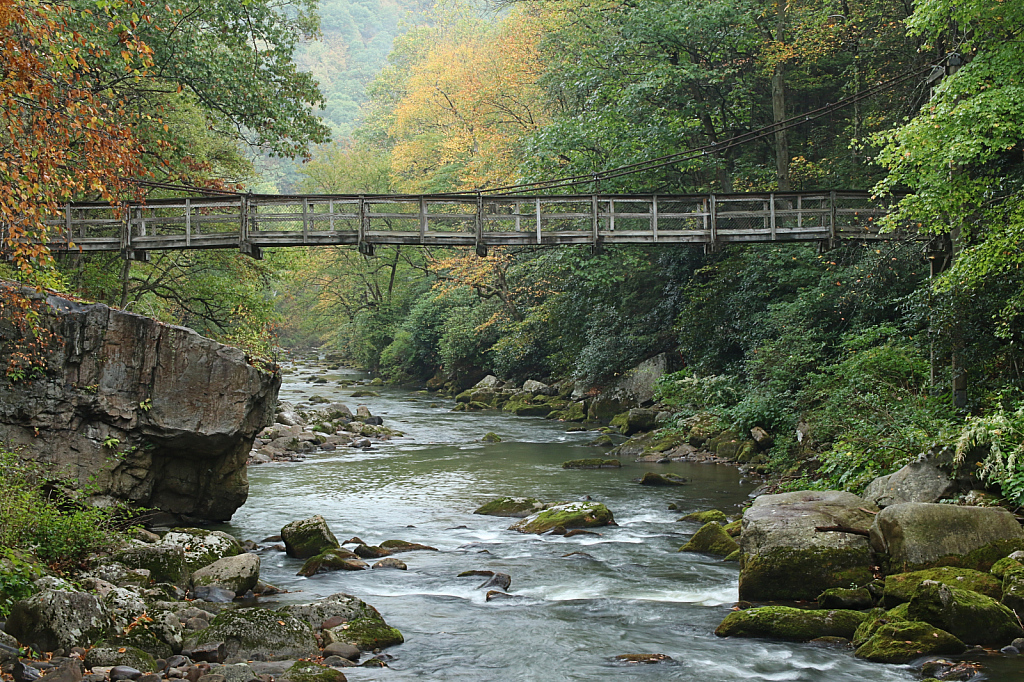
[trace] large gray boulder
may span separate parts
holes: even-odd
[[[113,621],[108,609],[96,595],[83,593],[52,590],[48,589],[15,603],[6,622],[5,631],[23,644],[46,653],[60,648],[67,650],[75,646],[89,647],[112,631]]]
[[[260,557],[254,554],[246,553],[235,556],[224,557],[192,574],[192,582],[195,587],[207,586],[220,588],[229,590],[240,596],[253,589],[259,580],[260,568]]]
[[[758,497],[743,516],[740,544],[742,552],[739,592],[740,599],[750,601],[813,600],[828,588],[866,585],[873,579],[871,553],[866,533],[872,522],[871,512],[877,509],[852,493],[836,491],[800,491]],[[816,527],[829,527],[858,531],[863,534],[841,532],[817,532]]]
[[[246,461],[256,433],[271,419],[281,376],[258,367],[243,351],[203,337],[191,330],[97,304],[87,305],[32,290],[23,290],[40,312],[39,324],[55,334],[42,376],[9,384],[0,393],[0,440],[10,448],[72,476],[95,491],[98,501],[122,500],[185,517],[220,521],[227,520],[248,496]],[[0,348],[17,348],[21,340],[15,328],[0,329]],[[0,352],[0,363],[9,359]]]
[[[957,484],[943,471],[926,459],[922,459],[905,466],[892,474],[874,479],[867,487],[863,495],[864,499],[880,507],[910,502],[934,503],[957,494]]]
[[[180,545],[162,544],[141,544],[119,552],[115,557],[117,561],[132,569],[148,570],[152,581],[159,583],[167,583],[181,587],[187,586],[189,581],[190,573],[187,567],[185,551]]]
[[[240,658],[244,660],[284,660],[304,658],[309,659],[317,657],[319,652],[313,630],[307,623],[287,613],[258,608],[225,610],[211,622],[209,627],[195,632],[188,636],[183,649],[189,651],[200,645],[224,642],[227,659]]]
[[[987,572],[995,562],[1016,550],[1024,549],[1024,531],[1011,513],[1004,509],[991,507],[972,507],[925,503],[905,503],[887,507],[876,516],[870,530],[871,547],[887,565],[887,573],[900,573],[938,566],[955,566]]]

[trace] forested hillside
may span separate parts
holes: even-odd
[[[1016,456],[1024,437],[1020,346],[1024,292],[1019,270],[1024,126],[1024,7],[1019,3],[866,0],[857,2],[725,0],[545,0],[482,6],[460,1],[434,5],[353,0],[319,5],[319,42],[313,5],[217,4],[211,25],[171,6],[140,22],[116,5],[104,10],[126,26],[118,52],[106,45],[92,92],[112,92],[104,122],[126,132],[120,172],[91,184],[40,185],[51,210],[64,198],[114,198],[130,191],[125,174],[178,182],[254,182],[253,149],[301,159],[299,190],[353,193],[475,191],[570,176],[585,179],[550,191],[671,193],[867,189],[899,203],[887,225],[913,228],[934,239],[917,242],[848,243],[828,252],[812,246],[738,246],[707,253],[687,247],[580,249],[507,248],[480,257],[469,251],[383,247],[372,258],[342,249],[272,254],[258,262],[219,252],[158,256],[149,265],[69,255],[49,268],[44,254],[19,253],[20,275],[196,328],[263,353],[280,345],[324,345],[393,381],[464,387],[489,372],[505,379],[570,379],[597,390],[639,362],[666,351],[680,358],[686,369],[663,384],[660,400],[685,413],[709,410],[736,428],[763,427],[778,435],[765,467],[778,475],[824,477],[830,484],[855,488],[937,444],[996,444],[983,470],[1011,496],[1020,496],[1024,481]],[[179,20],[188,30],[172,34],[146,27]],[[138,71],[136,79],[118,80],[119,59]],[[212,47],[216,35],[233,49],[231,60]],[[966,405],[954,408],[954,384],[966,390]],[[667,156],[630,174],[614,170]],[[231,18],[259,16],[256,26]],[[60,68],[52,56],[39,70]]]

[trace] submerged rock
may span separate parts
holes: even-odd
[[[688,483],[687,479],[674,474],[659,474],[652,472],[646,472],[643,477],[639,481],[641,485],[654,486],[670,486],[685,485]]]
[[[865,585],[873,580],[872,568],[873,562],[867,538],[860,534],[840,532],[817,532],[816,527],[840,527],[865,533],[873,521],[871,505],[851,493],[832,491],[801,491],[758,497],[744,515],[740,543],[744,554],[739,581],[739,599],[750,601],[813,600],[828,588]]]
[[[26,295],[40,305],[39,325],[55,332],[55,347],[47,359],[47,373],[33,381],[8,383],[0,394],[0,440],[13,449],[79,477],[79,483],[100,499],[113,498],[183,516],[225,522],[248,496],[246,461],[256,434],[271,420],[281,376],[258,367],[241,350],[215,342],[188,329],[98,304],[85,304],[26,290]]]
[[[556,505],[527,517],[512,525],[509,529],[524,533],[540,534],[559,527],[564,528],[586,528],[613,525],[614,521],[612,513],[602,504],[595,502],[572,502]]]
[[[614,657],[614,661],[631,664],[653,664],[673,661],[672,657],[665,654],[622,654]]]
[[[283,677],[294,682],[347,682],[346,676],[341,672],[333,668],[310,661],[301,660],[296,662],[284,672]]]
[[[381,548],[392,554],[396,553],[414,551],[440,551],[435,548],[421,544],[409,542],[401,540],[387,540],[379,544]]]
[[[868,614],[850,610],[809,610],[778,606],[768,606],[731,612],[714,631],[718,637],[759,637],[798,641],[807,641],[823,637],[841,637],[851,640],[859,625],[868,618]]]
[[[544,509],[549,506],[539,500],[532,498],[503,497],[488,502],[476,509],[473,513],[476,514],[502,517],[523,518]]]
[[[588,459],[580,459],[563,462],[561,465],[563,469],[590,469],[613,468],[621,468],[621,462],[616,459],[610,459],[590,458]]]

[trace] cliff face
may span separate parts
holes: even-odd
[[[192,331],[100,305],[83,305],[52,295],[30,294],[41,313],[41,325],[56,333],[46,356],[45,375],[14,381],[0,375],[0,441],[37,461],[52,464],[56,471],[79,481],[101,502],[106,498],[125,500],[187,518],[226,521],[247,498],[246,460],[256,433],[272,418],[281,376],[250,366],[242,350],[215,342]],[[0,334],[8,351],[17,344],[18,326],[3,323]]]

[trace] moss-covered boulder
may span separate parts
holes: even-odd
[[[872,596],[866,588],[830,588],[817,597],[817,602],[821,608],[834,609],[849,609],[858,610],[870,608],[873,604]]]
[[[735,538],[741,536],[742,526],[742,519],[737,519],[723,526],[724,530],[731,536]]]
[[[710,554],[721,556],[728,556],[739,550],[739,546],[732,537],[727,534],[719,523],[712,521],[701,527],[682,548],[677,551],[684,552],[694,552]]]
[[[589,446],[594,447],[614,447],[614,442],[610,435],[606,434],[602,434],[586,444]]]
[[[957,588],[934,581],[925,581],[919,585],[908,607],[908,619],[925,622],[948,632],[967,644],[977,644],[1001,647],[1024,635],[1024,629],[1020,625],[1013,611],[992,598],[973,591]]]
[[[108,607],[96,595],[49,589],[45,589],[12,605],[4,630],[20,642],[41,652],[50,652],[60,648],[68,650],[75,646],[89,647],[112,632],[113,622]]]
[[[726,556],[722,561],[729,562],[741,562],[742,558],[742,552],[738,547],[736,550]]]
[[[911,600],[920,584],[927,580],[937,581],[951,586],[974,591],[998,600],[1002,593],[1001,583],[992,575],[973,570],[953,567],[940,567],[924,570],[885,576],[884,603],[886,608],[891,608]]]
[[[117,646],[101,643],[89,649],[84,661],[86,668],[122,666],[127,666],[145,673],[152,673],[157,672],[158,668],[155,657],[135,647],[122,645]]]
[[[240,658],[246,660],[287,660],[303,658],[315,658],[319,653],[313,629],[304,621],[286,612],[257,608],[246,608],[223,611],[215,617],[208,628],[191,633],[186,640],[184,648],[190,650],[201,644],[225,643],[227,659]]]
[[[136,546],[120,552],[115,555],[115,560],[132,569],[144,569],[149,571],[152,581],[156,583],[166,583],[181,587],[187,587],[190,576],[187,566],[184,548],[178,545],[160,543]]]
[[[589,459],[580,459],[563,462],[561,465],[563,469],[590,469],[617,468],[621,468],[621,462],[616,459],[609,459],[591,458]]]
[[[322,573],[344,570],[350,571],[367,569],[368,565],[352,552],[338,547],[325,550],[316,556],[307,559],[296,575],[308,577]]]
[[[534,498],[504,497],[487,502],[475,510],[474,514],[516,518],[523,518],[542,510],[549,506]]]
[[[297,661],[285,671],[282,677],[293,682],[347,682],[347,678],[341,671],[315,662],[302,660],[303,661]]]
[[[632,435],[636,433],[653,431],[656,425],[656,419],[657,413],[653,410],[642,408],[634,408],[625,413],[625,418],[622,424],[615,424],[624,435]]]
[[[103,640],[97,643],[94,648],[119,649],[127,647],[136,649],[145,653],[154,659],[165,659],[174,654],[172,647],[158,637],[151,631],[145,627],[143,622],[126,632]],[[114,663],[113,665],[127,665],[124,663]]]
[[[570,402],[564,410],[561,411],[557,418],[564,421],[577,422],[585,421],[587,417],[586,408],[585,404],[581,402]]]
[[[672,486],[685,485],[689,482],[684,478],[677,475],[668,473],[664,474],[660,474],[652,472],[646,472],[639,482],[641,485],[654,486]]]
[[[860,624],[868,617],[865,613],[847,610],[809,610],[780,606],[768,606],[731,612],[714,631],[718,637],[748,637],[767,638],[798,641],[808,641],[822,637],[840,637],[851,639]]]
[[[175,545],[183,548],[186,567],[190,573],[209,565],[220,559],[242,554],[242,547],[236,538],[222,531],[212,531],[196,528],[174,528],[163,536],[160,543],[166,545]]]
[[[353,645],[364,651],[370,651],[400,644],[404,642],[404,638],[398,630],[388,625],[382,618],[356,618],[340,625],[323,631],[323,636],[325,645],[339,642]]]
[[[414,551],[439,551],[437,548],[417,543],[400,540],[392,539],[380,543],[380,547],[392,554],[396,553]]]
[[[325,519],[320,515],[315,515],[309,518],[292,522],[282,528],[281,535],[286,547],[287,554],[292,557],[305,559],[316,556],[327,549],[340,547],[338,540],[331,531]]]
[[[740,545],[743,551],[739,584],[739,598],[747,601],[814,600],[825,590],[853,585],[865,585],[873,580],[873,559],[866,537],[853,533],[816,531],[816,527],[836,527],[866,532],[872,521],[872,507],[852,493],[833,491],[799,491],[758,497],[744,515]]]
[[[604,504],[594,502],[571,502],[559,504],[531,515],[512,525],[509,529],[523,533],[541,534],[557,527],[567,528],[585,528],[605,526],[614,524],[613,515]]]
[[[1024,566],[1016,568],[1012,568],[1004,571],[1001,602],[1016,613],[1019,617],[1024,618]]]
[[[937,566],[954,566],[987,572],[995,562],[1016,550],[1024,549],[1024,531],[1013,515],[1003,508],[983,507],[971,507],[942,504],[912,502],[887,507],[877,515],[871,528],[871,546],[877,554],[886,558],[884,569],[889,573],[909,572]]]
[[[705,524],[713,521],[723,525],[727,522],[727,518],[725,514],[719,510],[713,509],[712,510],[693,512],[682,517],[677,521],[691,522]]]
[[[336,593],[320,600],[307,604],[295,604],[284,607],[281,611],[304,621],[315,631],[321,629],[325,622],[332,619],[337,623],[363,618],[382,620],[380,613],[372,606],[352,595],[341,593]]]
[[[1022,567],[1024,564],[1014,558],[1008,556],[999,560],[991,567],[990,572],[992,576],[1001,581],[1002,581],[1006,572],[1010,570]]]
[[[488,432],[481,438],[482,442],[493,443],[497,443],[502,442],[502,438],[493,432]]]
[[[953,635],[928,623],[916,621],[896,621],[880,625],[869,639],[857,648],[855,655],[866,660],[883,663],[902,664],[927,655],[958,655],[966,650],[964,643]]]
[[[235,556],[230,556],[219,559],[211,564],[197,570],[192,576],[192,584],[196,587],[205,586],[218,587],[232,591],[238,596],[242,596],[248,591],[253,589],[259,580],[261,562],[259,556],[249,553],[245,553]]]
[[[891,619],[888,618],[884,609],[880,608],[874,608],[865,612],[867,617],[857,628],[850,642],[856,647],[858,647],[872,637],[876,629],[883,625],[893,621],[905,621],[906,617],[899,617]]]

